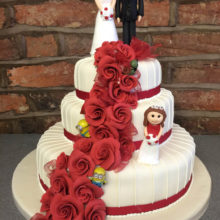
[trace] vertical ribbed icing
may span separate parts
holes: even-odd
[[[94,83],[94,80],[96,76],[96,68],[94,65],[94,57],[88,57],[78,61],[75,66],[74,75],[74,84],[76,89],[86,92],[90,92]],[[158,60],[156,59],[145,59],[147,60],[139,61],[138,64],[138,69],[141,74],[141,76],[139,80],[142,90],[142,91],[149,90],[158,86],[161,84],[161,66]]]
[[[132,121],[138,132],[139,133],[135,136],[133,138],[134,141],[143,140],[144,136],[144,129],[143,125],[144,113],[146,109],[152,105],[159,105],[163,107],[164,107],[165,111],[166,111],[167,117],[165,121],[164,129],[163,133],[165,133],[171,129],[173,125],[174,105],[173,101],[174,102],[172,93],[169,91],[165,89],[161,89],[161,92],[157,95],[151,98],[138,101],[138,106],[136,109],[132,110]],[[84,102],[84,100],[78,98],[76,95],[75,91],[67,94],[64,98],[61,103],[61,118],[63,126],[67,131],[75,135],[79,133],[75,127],[77,124],[79,120],[84,118],[84,114],[80,114],[82,106]]]
[[[172,135],[170,139],[160,146],[160,163],[155,166],[140,164],[136,161],[137,157],[138,151],[135,152],[127,167],[118,173],[111,171],[107,173],[107,183],[103,187],[105,193],[102,198],[103,198],[107,206],[113,207],[146,204],[167,198],[175,194],[181,190],[189,180],[191,176],[195,153],[195,145],[191,136],[182,128],[174,123]],[[58,123],[53,126],[47,131],[42,136],[37,147],[37,171],[44,183],[49,185],[49,180],[45,171],[44,168],[45,163],[55,159],[60,153],[64,152],[69,155],[72,151],[73,143],[66,138],[63,133],[63,128],[61,123]]]

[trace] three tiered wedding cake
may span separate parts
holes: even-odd
[[[116,153],[112,156],[112,151],[107,152],[107,157],[108,163],[114,163],[114,168],[106,165],[105,162],[99,163],[95,162],[92,173],[97,166],[103,165],[107,171],[105,177],[107,182],[100,187],[104,190],[101,198],[105,204],[105,212],[107,216],[113,215],[119,218],[123,217],[128,214],[139,214],[165,207],[175,202],[185,194],[190,186],[194,162],[195,152],[195,145],[193,139],[185,129],[173,123],[174,113],[174,100],[171,92],[160,87],[162,75],[160,63],[157,59],[146,57],[138,61],[137,72],[133,75],[121,75],[138,79],[139,83],[125,94],[135,95],[137,104],[134,99],[130,102],[123,98],[122,91],[114,86],[104,85],[99,64],[95,66],[94,63],[102,63],[99,59],[105,60],[115,48],[111,48],[106,53],[105,49],[112,43],[104,43],[100,50],[104,50],[102,58],[98,57],[98,53],[93,56],[81,60],[76,63],[74,74],[74,80],[75,90],[66,95],[62,101],[61,106],[61,111],[62,121],[56,124],[43,134],[39,142],[37,148],[37,170],[39,179],[39,183],[43,191],[47,191],[42,198],[42,206],[45,206],[45,197],[48,204],[48,190],[51,194],[51,189],[58,188],[63,196],[63,189],[68,181],[60,174],[54,179],[54,175],[57,169],[65,169],[72,181],[86,175],[77,174],[71,175],[72,163],[79,163],[74,161],[70,162],[74,156],[74,152],[78,154],[78,149],[97,162],[93,153],[94,145],[106,139],[115,144],[114,140],[119,140],[115,145],[120,143],[122,148],[121,138],[129,132],[132,134],[132,143],[126,141],[128,149],[131,145],[135,147],[130,154],[128,160],[122,161],[124,150],[119,157]],[[145,111],[151,107],[155,109],[159,108],[164,110],[166,114],[162,133],[159,139],[159,161],[156,165],[149,163],[143,163],[138,160],[141,148],[154,148],[154,145],[150,145],[142,146],[146,138],[143,124]],[[131,110],[131,125],[133,125],[131,133],[129,126],[123,126],[123,129],[113,123],[108,117],[109,112],[108,107],[126,102]],[[106,121],[110,123],[105,124],[92,121],[88,109],[92,107],[88,104],[94,95],[98,97],[97,102],[103,99],[111,99],[103,110],[107,112]],[[91,121],[88,137],[82,137],[77,129],[78,121],[86,119]],[[138,48],[126,45],[119,41],[114,43],[120,46],[126,58],[130,59],[128,51],[133,51],[137,58]],[[134,38],[134,43],[150,48],[148,45]],[[113,72],[108,70],[110,72],[104,73],[112,75],[108,79],[109,85],[113,80]],[[77,169],[85,169],[85,163],[77,164]],[[116,163],[117,157],[121,158],[122,163]],[[117,85],[121,86],[122,82],[117,78]],[[108,97],[105,93],[105,86],[108,88]],[[82,193],[85,197],[87,192],[82,190],[79,194]],[[87,179],[91,178],[91,174],[86,173]],[[91,147],[87,153],[84,149]],[[126,84],[128,88],[130,85],[130,81]],[[42,211],[47,211],[51,209],[51,206],[48,210],[42,209]],[[94,140],[87,144],[90,139]]]

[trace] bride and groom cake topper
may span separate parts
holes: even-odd
[[[95,0],[97,6],[99,10],[96,17],[95,29],[94,33],[92,46],[90,54],[94,55],[96,48],[99,48],[103,42],[108,41],[117,41],[118,37],[117,32],[113,18],[116,17],[118,23],[123,22],[123,42],[126,44],[130,44],[132,37],[136,37],[136,19],[139,23],[144,15],[144,5],[143,0]],[[114,17],[114,8],[116,14]]]

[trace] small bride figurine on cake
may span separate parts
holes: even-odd
[[[145,111],[143,125],[145,126],[144,131],[145,138],[143,141],[139,151],[138,160],[140,163],[149,164],[155,164],[159,163],[159,140],[162,134],[164,125],[164,122],[166,118],[166,113],[163,108],[164,107],[156,106],[151,106]]]
[[[90,54],[93,55],[94,55],[96,48],[99,48],[105,40],[110,42],[113,41],[118,41],[118,38],[116,29],[114,21],[114,12],[113,8],[115,7],[116,1],[117,0],[95,0],[97,6],[99,10],[96,18],[95,29],[94,33],[92,46]]]

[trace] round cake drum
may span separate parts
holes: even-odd
[[[176,202],[172,204],[167,207],[163,208],[150,212],[132,215],[132,214],[124,216],[107,216],[107,220],[115,219],[137,220],[141,219],[146,220],[167,220],[194,220],[198,219],[203,215],[206,210],[208,206],[211,190],[211,179],[209,174],[206,168],[202,162],[196,156],[195,162],[192,181],[190,187],[185,195]],[[42,191],[39,185],[36,167],[36,151],[33,151],[24,158],[18,165],[14,172],[12,183],[12,191],[16,206],[24,217],[29,220],[35,213],[39,212],[41,206],[40,201],[42,195]]]

